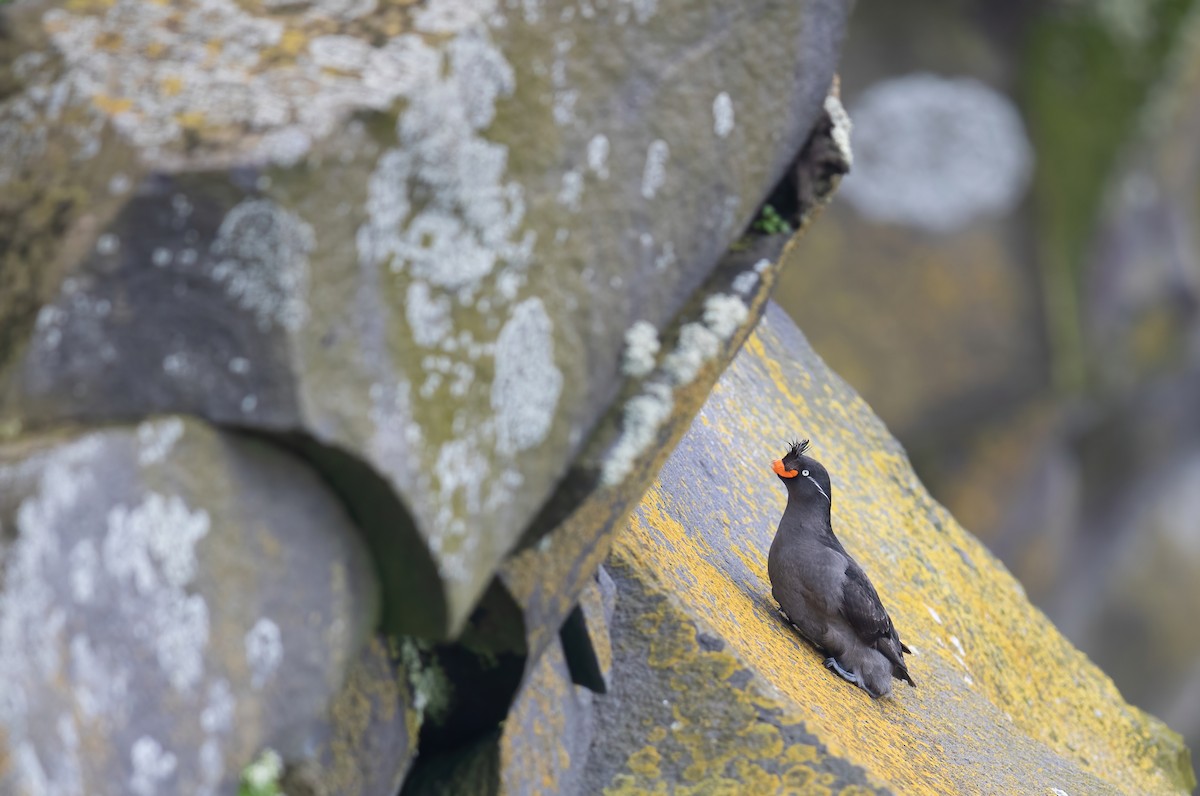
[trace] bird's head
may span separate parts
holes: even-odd
[[[820,500],[827,503],[831,502],[831,486],[828,472],[820,463],[805,454],[811,441],[805,440],[791,443],[789,449],[782,458],[773,462],[774,471],[786,485],[790,496],[802,500]]]

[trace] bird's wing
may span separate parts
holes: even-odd
[[[895,668],[894,675],[915,685],[903,660],[903,653],[908,651],[901,641],[886,610],[883,606],[875,589],[863,570],[851,559],[847,565],[842,595],[842,613],[862,642],[876,649],[888,659]]]
[[[848,560],[842,594],[842,613],[863,643],[871,644],[882,638],[889,638],[895,633],[890,617],[881,602],[875,589],[861,568],[852,560]]]
[[[799,578],[800,585],[809,604],[827,616],[835,615],[839,610],[839,595],[844,592],[847,567],[853,563],[848,556],[834,548],[819,543],[810,550],[806,550],[802,558],[804,569],[803,577]]]

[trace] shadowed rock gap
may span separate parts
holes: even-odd
[[[431,639],[443,638],[446,618],[446,604],[434,562],[424,542],[416,531],[411,515],[390,486],[364,461],[337,446],[323,443],[304,433],[274,434],[243,430],[248,434],[265,439],[289,450],[306,461],[340,499],[353,520],[364,535],[380,578],[383,595],[381,629],[392,634],[409,634]]]

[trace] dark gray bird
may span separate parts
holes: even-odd
[[[773,469],[787,487],[788,502],[769,552],[768,573],[774,596],[785,619],[826,656],[825,666],[876,698],[891,695],[893,677],[916,687],[902,657],[911,651],[903,644],[872,583],[833,533],[831,522],[831,488],[829,474],[820,463],[805,455],[809,440],[793,443],[784,458],[773,461]]]

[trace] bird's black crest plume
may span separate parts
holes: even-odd
[[[798,441],[793,441],[788,443],[790,449],[788,455],[790,458],[804,454],[810,446],[810,440],[805,439]]]

